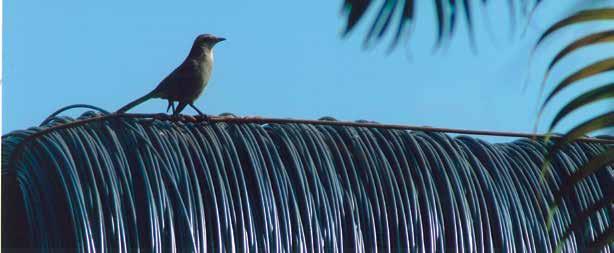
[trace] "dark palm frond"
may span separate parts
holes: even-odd
[[[589,104],[598,102],[603,100],[610,99],[614,98],[614,83],[610,83],[601,87],[596,88],[588,91],[580,95],[569,102],[560,109],[551,122],[549,128],[551,132],[556,127],[560,121],[571,113],[578,109],[583,107]]]
[[[591,34],[590,34],[575,41],[567,46],[556,55],[550,63],[547,69],[546,73],[549,74],[556,64],[562,59],[569,54],[578,49],[595,45],[601,43],[609,43],[614,42],[614,30],[605,31]]]
[[[610,148],[596,156],[577,170],[567,178],[566,183],[562,183],[562,188],[556,192],[553,203],[551,207],[551,213],[559,205],[560,205],[564,197],[570,194],[571,190],[581,181],[597,171],[597,170],[614,164],[614,149]],[[551,224],[551,221],[547,222]]]
[[[582,233],[581,229],[582,225],[588,223],[591,216],[599,211],[610,207],[614,202],[614,194],[609,194],[611,195],[606,195],[600,200],[592,205],[587,209],[575,216],[568,228],[564,231],[562,237],[557,244],[557,246],[554,252],[562,252],[564,243],[572,234],[574,232],[577,234]],[[604,243],[603,237],[608,237],[612,232],[611,226],[609,229],[605,231],[593,240],[591,243],[587,244],[587,249],[602,249],[609,244]]]
[[[561,137],[557,139],[551,147],[548,155],[546,161],[547,163],[556,153],[556,151],[560,149],[565,145],[581,137],[587,133],[590,133],[602,129],[607,128],[614,127],[614,111],[610,111],[590,119],[574,127]]]
[[[366,14],[370,7],[378,5],[379,9],[376,13],[371,24],[370,28],[365,37],[365,46],[378,41],[387,33],[390,26],[396,26],[396,31],[392,41],[390,49],[394,49],[397,45],[403,34],[409,32],[409,25],[414,22],[416,5],[419,1],[407,0],[344,0],[343,11],[347,18],[344,35],[349,34],[357,25],[359,21],[365,19]],[[452,37],[458,24],[458,16],[463,15],[467,27],[468,33],[472,47],[474,44],[474,25],[472,13],[472,8],[477,8],[471,5],[471,1],[467,0],[458,1],[454,0],[433,0],[437,27],[435,48],[440,47],[443,42]],[[541,0],[534,1],[519,1],[519,5],[525,10],[540,3]],[[508,0],[508,4],[512,21],[515,13],[516,5],[518,0]],[[480,4],[485,5],[489,1],[483,0]],[[395,18],[395,13],[400,13],[397,18]]]
[[[551,100],[562,90],[576,82],[589,77],[601,74],[614,69],[614,57],[610,57],[603,60],[598,61],[583,68],[568,76],[555,87],[546,98],[540,110],[540,115]],[[575,14],[556,23],[546,30],[542,36],[538,39],[537,47],[549,36],[559,30],[568,26],[584,22],[607,20],[614,20],[614,9],[608,8],[596,9],[579,11]],[[573,100],[567,104],[559,111],[550,125],[549,131],[552,131],[560,121],[572,111],[595,102],[610,98],[614,88],[610,83],[605,85],[588,91]],[[558,53],[550,63],[546,73],[546,78],[554,65],[570,53],[582,47],[590,46],[600,43],[613,42],[611,29],[606,31],[590,34],[573,42]],[[577,127],[567,135],[572,139],[563,138],[558,142],[570,141],[574,138],[585,134],[591,131],[607,128],[607,123],[612,121],[612,111],[581,124],[584,127]],[[550,153],[554,153],[563,143],[559,145],[554,145]],[[602,125],[596,125],[594,121],[600,121]]]
[[[548,28],[540,37],[537,42],[537,46],[538,45],[542,44],[545,39],[555,32],[565,27],[576,24],[588,22],[608,20],[614,19],[614,8],[601,8],[597,9],[582,10],[568,17],[557,22]]]
[[[608,231],[604,233],[590,244],[587,246],[594,249],[601,249],[606,247],[610,247],[612,246],[612,242],[614,242],[614,227],[609,227]]]
[[[570,191],[573,197],[565,197],[553,222],[552,233],[548,233],[545,222],[549,204],[575,169],[606,150],[608,144],[575,142],[565,145],[552,160],[552,175],[541,185],[539,173],[547,144],[527,139],[493,145],[470,137],[451,137],[446,134],[366,127],[316,124],[245,123],[215,118],[210,122],[172,121],[134,115],[101,116],[88,112],[78,122],[66,117],[53,119],[40,128],[10,133],[2,138],[2,204],[9,207],[2,211],[3,247],[37,247],[86,251],[101,249],[160,251],[179,249],[186,251],[264,251],[307,252],[370,251],[377,248],[383,251],[459,252],[552,252],[559,239],[574,233],[561,248],[566,251],[580,251],[584,241],[600,243],[603,234],[612,228],[611,214],[608,209],[588,210],[612,194],[612,167],[587,177]],[[584,229],[587,233],[566,230],[578,215],[586,215]]]
[[[559,92],[568,87],[572,84],[577,82],[583,79],[598,75],[608,71],[614,70],[614,57],[598,61],[583,68],[570,75],[560,82],[550,93],[546,98],[542,106],[542,110],[551,100],[552,98],[556,96]]]
[[[599,155],[588,161],[584,164],[567,179],[566,186],[557,191],[555,199],[549,212],[549,218],[552,214],[561,204],[561,200],[573,196],[571,190],[579,186],[582,181],[590,175],[602,170],[607,170],[614,162],[612,155],[614,151],[614,146],[610,145]],[[614,107],[603,114],[594,117],[574,127],[551,145],[547,151],[545,163],[549,163],[560,149],[573,140],[589,133],[614,127]],[[586,66],[568,76],[559,83],[555,87],[547,96],[540,110],[539,116],[554,97],[564,89],[584,79],[614,70],[614,55],[605,53],[603,59]],[[563,106],[555,116],[549,127],[549,132],[553,131],[560,121],[572,112],[597,102],[612,99],[614,95],[614,86],[611,82],[585,92]],[[546,30],[536,43],[536,48],[555,32],[571,25],[588,22],[614,20],[614,8],[600,8],[580,11],[556,23]],[[614,43],[614,32],[611,28],[607,30],[593,33],[577,39],[558,52],[547,68],[542,89],[549,74],[557,63],[573,52],[581,48],[588,47],[603,43]],[[573,216],[574,223],[568,229],[564,237],[562,237],[557,251],[561,250],[562,244],[573,232],[582,233],[580,228],[584,228],[589,217],[605,207],[610,207],[612,203],[611,197],[614,193],[610,193],[601,205],[593,202],[582,215]],[[607,245],[614,242],[614,232],[611,227],[597,237],[585,243],[590,246]],[[548,167],[544,165],[542,172],[543,176]]]

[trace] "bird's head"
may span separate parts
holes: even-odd
[[[213,48],[214,45],[222,41],[226,40],[225,38],[219,37],[209,34],[203,34],[196,37],[195,41],[195,45],[199,45],[200,47],[209,49]]]

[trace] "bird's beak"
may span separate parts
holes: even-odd
[[[218,43],[226,40],[226,39],[221,37],[217,37],[217,39],[216,43]]]

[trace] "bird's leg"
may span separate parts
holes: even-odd
[[[173,113],[174,117],[175,116],[179,115],[182,110],[187,106],[187,104],[183,102],[179,102],[179,103],[176,109]]]
[[[190,102],[189,106],[194,109],[197,113],[202,116],[206,114],[203,113],[196,107],[191,103]]]
[[[188,105],[195,110],[201,117],[203,117],[204,120],[208,120],[208,116],[200,111],[200,110],[191,103]]]
[[[166,110],[168,114],[170,108],[171,109],[172,107],[172,112],[174,115],[176,108],[175,110],[175,106],[174,101],[170,100],[168,100],[168,105]]]

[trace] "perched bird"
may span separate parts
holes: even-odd
[[[214,60],[213,53],[213,46],[226,39],[209,34],[202,34],[196,38],[188,55],[181,65],[179,65],[176,69],[160,82],[156,88],[144,96],[133,101],[119,109],[116,113],[123,113],[136,106],[152,98],[160,98],[168,100],[168,106],[167,111],[172,107],[173,111],[173,115],[177,115],[188,105],[202,115],[205,115],[193,105],[194,101],[199,97],[206,86],[211,75]],[[173,102],[179,102],[176,109]]]

